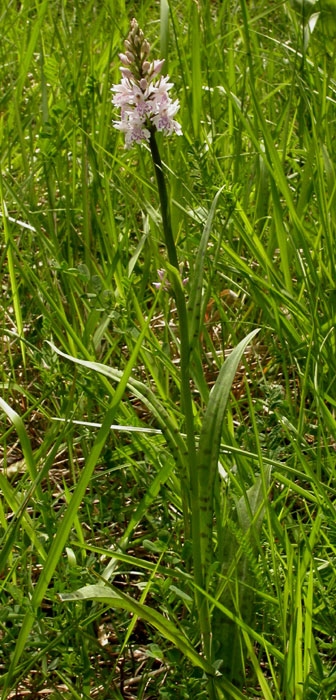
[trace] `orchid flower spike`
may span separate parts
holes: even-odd
[[[131,30],[125,42],[125,53],[120,53],[119,57],[122,64],[121,68],[122,78],[120,83],[112,86],[113,97],[112,101],[114,105],[120,109],[120,120],[113,122],[114,126],[125,134],[125,147],[129,149],[134,143],[149,142],[151,132],[161,131],[167,134],[182,134],[181,126],[174,118],[179,108],[179,100],[172,101],[169,92],[173,86],[168,76],[158,77],[162,70],[165,59],[149,61],[150,46],[136,20],[134,18],[131,23]]]

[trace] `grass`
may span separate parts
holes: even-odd
[[[335,221],[335,8],[333,2],[168,2],[108,0],[23,2],[1,9],[1,222],[1,346],[0,597],[0,698],[49,696],[53,698],[260,698],[282,700],[327,700],[336,696],[335,613],[335,406]],[[124,150],[121,136],[112,126],[111,84],[119,82],[119,57],[133,15],[151,41],[153,57],[165,56],[180,108],[183,137],[156,138],[168,191],[178,264],[188,285],[182,287],[166,246],[156,179],[149,147]],[[158,269],[165,269],[172,293],[154,288]]]

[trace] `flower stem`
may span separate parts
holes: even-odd
[[[151,151],[159,193],[163,227],[167,249],[169,261],[173,266],[179,269],[176,249],[172,231],[170,211],[169,203],[166,185],[160,156],[155,136],[155,131],[151,130],[149,143]]]
[[[204,588],[204,581],[201,558],[200,535],[200,512],[199,487],[192,401],[190,382],[190,345],[187,310],[184,292],[179,279],[173,286],[174,293],[178,315],[180,338],[181,375],[181,397],[185,420],[185,428],[187,437],[188,459],[188,477],[190,489],[189,499],[183,499],[183,503],[191,502],[191,520],[194,578],[196,585],[199,589]],[[163,230],[170,264],[179,272],[178,258],[172,230],[169,201],[162,164],[155,136],[155,130],[152,129],[149,142],[157,181],[162,216]],[[207,602],[200,591],[196,589],[196,600],[205,655],[210,659],[211,649],[210,622]],[[184,512],[185,525],[189,517]]]
[[[173,285],[178,316],[180,335],[181,377],[181,390],[185,419],[187,437],[189,470],[189,479],[192,479],[192,474],[195,470],[196,456],[196,450],[194,430],[194,425],[190,384],[190,369],[189,365],[190,351],[187,310],[184,293],[181,285],[177,283]],[[155,169],[156,176],[160,200],[164,235],[170,264],[176,269],[179,275],[179,268],[176,248],[172,231],[169,200],[160,156],[153,129],[150,138],[150,146]]]

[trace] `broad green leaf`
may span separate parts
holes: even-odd
[[[270,653],[280,662],[283,663],[285,657],[278,647],[268,640],[260,633],[252,627],[251,627],[243,621],[239,613],[234,613],[226,607],[218,600],[212,596],[209,592],[199,588],[193,581],[191,585],[200,591],[208,601],[210,603],[215,607],[216,607],[224,613],[228,618],[236,623],[240,627],[242,631],[246,632],[249,636],[252,639],[263,648],[267,648]]]
[[[238,521],[243,533],[247,534],[251,528],[252,520],[253,522],[253,528],[257,531],[260,529],[264,515],[265,506],[262,506],[264,499],[263,481],[261,476],[259,476],[254,483],[239,500],[236,506],[236,509]],[[270,479],[270,467],[264,467],[266,488],[268,487]]]
[[[250,559],[258,561],[255,553],[258,534],[265,513],[263,477],[259,476],[254,483],[238,501],[235,508],[234,521],[237,527],[237,533],[229,525],[223,535],[225,551],[222,564],[221,576],[225,579],[219,589],[219,601],[234,613],[237,609],[245,623],[252,625],[255,597],[254,588],[256,584],[254,571]],[[237,684],[241,684],[244,671],[245,640],[240,627],[216,607],[213,613],[212,626],[218,657],[223,659],[223,669],[227,677]],[[264,479],[266,487],[269,485],[270,467],[266,466]],[[238,530],[242,531],[240,540]]]
[[[87,600],[99,601],[109,605],[113,608],[122,608],[144,620],[156,628],[164,638],[170,640],[184,655],[188,657],[193,664],[202,668],[205,673],[214,676],[215,671],[210,663],[208,662],[196,652],[189,641],[173,623],[156,610],[138,602],[126,594],[119,591],[111,586],[106,586],[98,584],[84,587],[72,593],[59,594],[60,599],[64,602]]]
[[[247,347],[259,330],[255,329],[234,348],[223,364],[215,384],[210,394],[208,404],[203,421],[197,458],[197,467],[199,478],[199,494],[201,550],[202,565],[204,575],[212,557],[213,490],[215,477],[218,467],[218,461],[224,415],[232,384],[239,364],[243,354]]]

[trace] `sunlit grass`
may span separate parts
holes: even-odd
[[[2,416],[0,498],[1,553],[0,684],[2,698],[49,689],[55,698],[182,697],[308,699],[334,698],[335,540],[335,343],[335,111],[336,97],[333,5],[329,2],[301,3],[165,2],[53,2],[24,0],[1,9],[1,192],[1,402]],[[246,349],[233,384],[221,434],[221,447],[213,487],[213,518],[203,526],[212,538],[212,555],[203,591],[194,576],[194,553],[190,520],[194,497],[184,471],[187,463],[184,407],[181,392],[179,319],[174,297],[153,285],[167,260],[154,172],[148,147],[124,151],[122,137],[114,129],[110,87],[119,80],[119,58],[133,15],[151,40],[155,58],[165,55],[180,107],[183,137],[158,140],[172,206],[172,223],[183,277],[190,277],[185,290],[194,340],[190,366],[192,408],[196,447],[206,455],[203,417],[223,362],[242,339],[259,327],[260,331]],[[196,604],[204,599],[214,633],[207,646]],[[206,240],[204,270],[196,255]],[[213,219],[208,213],[218,191]],[[202,280],[200,301],[194,279]],[[109,429],[117,423],[133,430]],[[208,489],[204,466],[203,489]]]

